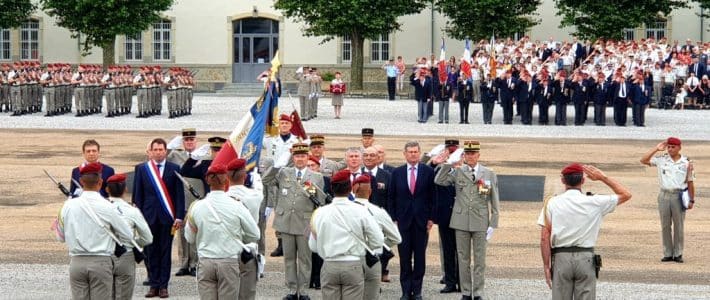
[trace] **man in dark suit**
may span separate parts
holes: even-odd
[[[428,110],[429,102],[433,101],[432,100],[432,87],[431,78],[427,76],[428,69],[424,68],[421,68],[414,74],[411,80],[411,85],[413,85],[415,89],[415,98],[418,103],[418,123],[426,123],[429,117]]]
[[[84,141],[82,148],[82,152],[85,162],[71,170],[72,172],[71,178],[73,179],[70,185],[70,192],[73,197],[78,197],[82,192],[81,186],[77,186],[74,182],[79,182],[80,175],[79,168],[89,163],[98,162],[100,155],[100,144],[95,140],[89,139]],[[108,198],[108,194],[106,192],[106,185],[107,179],[115,173],[113,168],[105,164],[100,163],[102,167],[101,176],[103,183],[100,192],[103,197]]]
[[[389,210],[402,236],[402,243],[398,245],[401,269],[400,274],[400,282],[403,294],[401,300],[413,299],[418,300],[422,299],[421,292],[426,263],[425,259],[428,240],[428,233],[433,224],[432,218],[433,196],[433,182],[435,173],[432,168],[420,162],[421,152],[419,143],[415,141],[405,143],[404,154],[407,163],[393,170],[389,186]]]
[[[629,98],[632,92],[631,87],[627,82],[625,78],[621,72],[617,72],[615,75],[616,77],[612,85],[612,89],[614,114],[614,121],[617,126],[626,126],[627,114]]]
[[[504,124],[512,124],[513,114],[513,110],[514,94],[517,83],[517,81],[512,75],[512,71],[508,70],[505,75],[503,79],[498,81],[499,84],[498,89],[499,87],[501,105],[503,110]]]
[[[688,72],[692,72],[697,75],[698,78],[702,78],[703,75],[706,74],[706,65],[703,63],[706,61],[702,61],[701,62],[700,57],[696,56],[692,58],[692,63],[688,68]]]
[[[371,193],[369,198],[369,202],[387,210],[388,198],[388,191],[391,174],[386,170],[378,167],[379,157],[376,147],[369,147],[364,149],[363,154],[363,166],[361,169],[361,174],[369,174],[371,178],[370,183],[371,189]],[[386,268],[392,255],[383,255],[381,261],[381,282],[390,282],[388,275],[390,271]]]
[[[536,84],[526,69],[522,75],[516,87],[515,96],[517,102],[519,106],[518,110],[521,115],[521,123],[524,125],[532,125],[532,100]]]
[[[391,165],[386,163],[385,158],[386,160],[386,152],[384,146],[380,145],[381,144],[377,144],[372,146],[377,150],[378,158],[378,165],[379,169],[382,169],[387,171],[391,174],[395,167]]]
[[[566,73],[564,70],[560,70],[555,77],[553,84],[553,98],[555,102],[556,109],[555,110],[555,125],[567,126],[566,125],[567,118],[566,117],[567,105],[570,101],[570,94],[571,82],[566,79]]]
[[[149,161],[136,165],[132,197],[133,202],[142,213],[148,224],[154,237],[153,243],[145,248],[146,261],[150,286],[150,291],[144,296],[149,298],[158,296],[162,298],[168,297],[168,285],[171,268],[171,259],[173,235],[176,230],[182,227],[185,214],[183,185],[175,173],[180,171],[180,166],[166,160],[167,153],[165,140],[158,138],[151,141],[148,152]]]

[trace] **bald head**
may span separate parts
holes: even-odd
[[[374,147],[369,147],[364,150],[363,153],[363,164],[364,164],[366,168],[371,169],[375,167],[379,164],[380,160],[377,149],[373,146]]]

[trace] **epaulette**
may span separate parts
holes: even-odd
[[[366,206],[364,203],[360,202],[356,199],[355,198],[352,202],[356,204],[358,204],[362,206]]]

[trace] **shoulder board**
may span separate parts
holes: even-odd
[[[365,204],[361,202],[356,199],[356,200],[351,201],[351,202],[362,206],[366,206]]]

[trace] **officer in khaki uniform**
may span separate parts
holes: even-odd
[[[313,214],[310,227],[311,231],[308,243],[311,250],[316,251],[324,260],[321,277],[323,299],[374,299],[372,298],[364,298],[364,281],[363,262],[367,250],[381,249],[384,243],[384,236],[382,230],[365,205],[348,200],[351,189],[351,174],[349,170],[342,170],[332,176],[332,189],[335,196],[332,203],[317,209]],[[379,269],[374,276],[379,280]],[[369,291],[375,294],[379,291]]]
[[[497,175],[490,169],[478,163],[480,156],[480,143],[476,141],[464,141],[464,165],[452,169],[453,158],[444,163],[444,160],[448,158],[448,152],[444,152],[431,160],[436,164],[440,164],[441,168],[434,179],[435,183],[444,186],[456,186],[456,196],[449,227],[455,230],[457,254],[459,263],[459,275],[462,292],[462,299],[482,299],[485,280],[485,260],[487,241],[493,235],[493,228],[497,228],[499,211],[499,195],[497,181]],[[473,287],[472,284],[470,267],[471,250],[473,245],[474,269]]]
[[[574,163],[565,167],[561,172],[561,180],[567,191],[546,201],[541,211],[537,222],[541,229],[541,240],[540,245],[546,282],[552,290],[552,300],[585,299],[596,299],[596,280],[602,259],[594,254],[594,249],[602,221],[604,216],[614,211],[617,206],[623,204],[631,198],[631,194],[629,190],[615,180],[608,177],[600,170],[592,166]],[[589,180],[600,181],[613,190],[614,194],[610,195],[595,195],[589,196],[582,193],[585,172]]]
[[[687,189],[690,200],[686,209],[692,209],[695,201],[694,174],[693,166],[688,157],[681,155],[681,140],[671,136],[665,142],[661,142],[643,156],[640,163],[650,166],[657,166],[660,189],[658,200],[658,207],[662,232],[664,255],[661,261],[683,263],[684,221],[686,210],[679,201],[680,194]],[[665,155],[654,156],[658,151],[667,151]]]
[[[223,164],[214,164],[209,167],[205,178],[209,185],[211,191],[204,199],[194,202],[188,213],[187,229],[185,231],[185,236],[188,242],[197,245],[197,251],[199,258],[199,264],[197,276],[198,292],[201,299],[239,299],[239,266],[240,254],[243,250],[242,245],[256,242],[259,238],[259,231],[256,223],[247,208],[227,195],[224,190],[228,184],[227,169]]]
[[[397,227],[388,213],[382,208],[372,203],[368,200],[372,192],[371,180],[375,180],[367,172],[355,178],[352,186],[355,197],[355,202],[363,205],[367,210],[375,219],[384,236],[384,243],[389,249],[401,243],[402,239]],[[381,258],[379,262],[371,267],[363,263],[364,273],[364,289],[363,300],[375,300],[379,299],[380,293],[380,284],[382,272],[382,255],[384,252],[384,248],[372,249]]]
[[[319,134],[315,134],[310,136],[310,147],[311,155],[315,156],[319,160],[320,166],[320,172],[326,177],[330,177],[336,172],[344,167],[344,165],[329,159],[324,155],[325,149],[325,136]]]
[[[304,143],[297,143],[292,146],[292,153],[293,167],[278,168],[274,167],[264,172],[263,181],[265,185],[276,185],[278,200],[274,209],[275,215],[273,223],[273,229],[281,233],[284,258],[286,283],[290,292],[285,299],[310,299],[306,294],[311,271],[311,251],[308,246],[307,238],[304,234],[313,211],[318,205],[325,203],[325,196],[322,192],[324,183],[322,174],[310,171],[307,167],[309,145]]]
[[[142,214],[138,209],[121,198],[125,192],[126,186],[126,174],[115,174],[107,179],[106,191],[109,196],[109,200],[113,205],[118,213],[129,226],[135,234],[134,238],[137,245],[142,247],[152,243],[153,237],[149,227]],[[124,245],[128,251],[119,257],[112,256],[113,264],[113,274],[114,280],[113,291],[114,299],[132,299],[135,281],[135,275],[136,261],[132,250],[134,246],[132,243]]]
[[[98,193],[102,185],[101,172],[102,166],[98,163],[89,163],[81,168],[79,180],[84,190],[79,197],[68,199],[64,204],[53,227],[59,241],[66,243],[71,258],[69,268],[69,281],[73,299],[111,299],[113,284],[113,263],[111,257],[116,248],[116,243],[109,234],[107,230],[111,230],[123,245],[129,245],[133,237],[132,229],[120,216],[113,205]],[[96,223],[101,222],[104,227]]]

